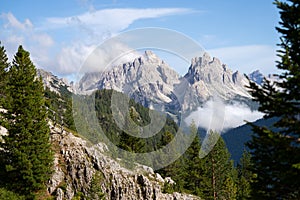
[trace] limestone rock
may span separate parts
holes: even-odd
[[[42,69],[37,69],[37,73],[38,77],[42,77],[42,79],[44,86],[49,88],[52,91],[58,93],[56,94],[60,94],[62,88],[64,88],[69,91],[72,92],[74,92],[74,89],[72,85],[68,83],[67,79],[65,78],[59,78],[51,73],[51,72],[46,71]]]
[[[78,92],[86,94],[97,89],[113,89],[126,94],[143,105],[159,111],[168,111],[175,114],[179,111],[190,111],[195,109],[213,96],[217,96],[226,101],[239,98],[240,97],[250,99],[251,97],[245,86],[248,85],[248,81],[244,75],[237,72],[233,72],[217,58],[212,58],[206,51],[201,57],[196,57],[191,60],[191,64],[187,73],[182,77],[167,64],[151,51],[145,51],[144,55],[135,59],[131,62],[128,62],[114,67],[108,71],[85,74],[79,84]]]
[[[177,193],[171,194],[162,193],[162,188],[165,181],[174,182],[171,178],[164,180],[159,174],[155,174],[152,168],[146,166],[140,165],[131,170],[125,168],[120,165],[118,161],[107,155],[108,147],[104,144],[91,145],[88,141],[75,136],[71,133],[64,130],[62,132],[60,127],[55,127],[51,126],[51,142],[55,150],[54,173],[48,183],[48,192],[58,200],[66,199],[68,200],[74,197],[79,197],[83,198],[95,192],[91,188],[99,187],[98,192],[102,192],[108,200],[124,199],[139,200],[143,199],[148,200],[152,199],[161,200],[170,200],[181,199],[192,200],[200,198],[190,195]],[[93,181],[93,186],[91,185]]]

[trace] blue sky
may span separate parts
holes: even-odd
[[[278,11],[271,0],[254,0],[250,1],[240,0],[174,0],[170,1],[164,0],[141,1],[135,0],[103,0],[99,1],[83,0],[72,0],[32,1],[26,0],[20,1],[0,1],[0,40],[5,47],[11,59],[20,43],[31,52],[31,56],[35,64],[39,67],[50,71],[57,75],[70,77],[77,72],[84,60],[91,51],[104,40],[123,31],[146,27],[161,27],[178,31],[190,37],[198,43],[213,56],[217,57],[230,68],[244,73],[248,73],[258,68],[265,74],[276,72],[275,65],[277,44],[280,39],[274,27],[278,25],[279,17]],[[182,74],[188,70],[188,65],[176,70]]]

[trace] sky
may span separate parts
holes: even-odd
[[[277,44],[279,40],[279,36],[275,29],[280,18],[276,7],[271,0],[253,0],[249,1],[243,0],[161,0],[144,1],[134,0],[60,0],[44,1],[24,0],[20,1],[14,0],[1,0],[0,5],[0,40],[11,60],[20,44],[31,53],[31,57],[36,66],[52,72],[56,75],[72,79],[89,54],[104,41],[120,33],[138,28],[153,27],[165,28],[177,31],[189,37],[200,45],[213,57],[217,57],[230,68],[247,74],[257,69],[266,74],[277,73],[275,65]],[[187,72],[189,65],[177,66],[171,56],[163,57],[170,65],[174,64],[173,68],[182,75]]]

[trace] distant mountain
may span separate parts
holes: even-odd
[[[246,124],[239,127],[232,129],[229,130],[223,134],[222,133],[222,138],[223,138],[230,153],[231,153],[231,157],[235,162],[237,164],[242,156],[244,149],[247,149],[246,144],[246,143],[250,141],[253,133],[252,134],[252,129],[250,125]],[[276,118],[273,118],[269,119],[260,119],[253,123],[259,126],[263,126],[274,129],[273,125],[277,120]]]
[[[62,90],[66,90],[70,92],[74,92],[74,90],[72,84],[69,84],[67,80],[63,78],[60,78],[50,72],[46,71],[42,69],[37,69],[37,75],[41,77],[42,77],[42,79],[44,86],[50,89],[50,91],[52,91],[58,94],[61,94]]]
[[[258,84],[259,85],[261,85],[265,76],[258,70],[256,70],[254,71],[248,75],[249,79],[254,82]]]
[[[162,60],[151,51],[146,51],[144,55],[135,59],[131,62],[129,62],[116,66],[109,71],[85,74],[79,83],[79,91],[82,93],[88,93],[97,89],[112,89],[127,94],[136,101],[150,108],[150,104],[161,105],[169,103],[173,101],[173,93],[175,85],[180,83],[179,74],[172,69]]]
[[[184,77],[188,80],[196,94],[202,98],[207,99],[211,96],[215,94],[219,95],[224,99],[230,99],[237,95],[247,97],[251,97],[245,88],[248,82],[244,75],[239,73],[238,71],[234,72],[231,70],[217,58],[211,58],[208,53],[204,53],[202,57],[192,59],[191,65],[187,73]]]
[[[266,78],[268,80],[272,82],[276,81],[280,81],[279,77],[273,74],[269,74],[266,76],[259,71],[260,70],[256,70],[252,72],[253,73],[248,74],[249,79],[254,82],[258,84],[258,85],[262,85],[264,78]]]
[[[187,111],[195,110],[199,106],[213,96],[216,95],[227,101],[229,100],[248,99],[252,98],[245,88],[248,82],[244,75],[229,69],[216,58],[212,58],[206,53],[200,57],[192,59],[188,72],[182,77],[165,62],[151,51],[145,51],[144,55],[137,58],[132,61],[114,67],[107,71],[101,72],[87,73],[83,76],[78,85],[77,91],[84,94],[89,93],[97,89],[112,89],[127,94],[132,98],[141,103],[147,107],[153,107],[159,110],[170,111],[174,113],[180,110]]]

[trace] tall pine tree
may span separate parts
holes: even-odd
[[[28,198],[33,198],[36,193],[43,189],[52,172],[52,167],[53,155],[50,148],[50,144],[49,135],[50,131],[46,119],[47,118],[44,97],[43,85],[41,79],[37,77],[36,71],[35,67],[30,59],[30,54],[20,46],[15,56],[11,67],[8,73],[7,92],[7,96],[6,100],[8,103],[4,108],[8,111],[5,113],[6,125],[8,131],[8,135],[3,138],[5,142],[0,144],[1,150],[1,154],[4,158],[3,164],[5,167],[5,176],[1,176],[1,181],[9,189],[28,196]]]
[[[273,126],[277,129],[272,129],[265,127],[259,127],[252,124],[254,135],[248,145],[252,151],[253,163],[253,171],[257,176],[252,185],[252,197],[258,199],[300,199],[300,113],[300,25],[300,14],[299,0],[290,0],[282,2],[276,0],[275,3],[280,10],[281,21],[280,22],[280,27],[276,28],[281,35],[280,51],[278,51],[280,59],[276,67],[284,71],[278,76],[280,80],[273,83],[265,79],[261,88],[253,83],[249,83],[252,95],[256,101],[260,104],[259,110],[265,113],[265,118],[270,118],[275,117],[279,119]]]
[[[7,79],[7,71],[9,67],[8,59],[7,57],[5,48],[2,46],[0,41],[0,108],[3,107],[4,99],[5,93],[5,87]]]
[[[211,131],[208,136],[210,145],[215,143],[210,141],[217,141],[215,145],[214,145],[212,149],[204,159],[205,163],[205,169],[203,181],[204,186],[202,190],[203,190],[204,199],[211,199],[215,200],[220,199],[236,199],[236,174],[235,169],[233,166],[233,162],[230,158],[230,154],[225,144],[224,140],[220,137],[218,133]]]
[[[183,157],[186,168],[185,166],[186,173],[184,178],[185,180],[185,188],[191,193],[199,196],[203,196],[203,192],[202,191],[205,186],[204,181],[205,183],[205,178],[204,174],[205,168],[205,160],[200,158],[199,156],[199,152],[201,147],[199,135],[197,128],[194,122],[193,121],[190,127],[191,132],[195,137],[193,141],[185,153]]]
[[[251,159],[251,155],[248,151],[244,150],[242,157],[237,167],[238,174],[237,189],[237,199],[241,200],[248,199],[252,196],[250,196],[251,192],[251,188],[250,185],[252,181],[254,175],[250,169],[252,165]]]
[[[6,53],[6,51],[2,45],[1,47],[1,41],[0,43],[0,127],[2,130],[2,126],[5,126],[5,121],[4,117],[5,111],[3,110],[5,107],[4,102],[5,104],[5,98],[6,94],[5,90],[7,79],[7,71],[9,66],[8,59]],[[0,184],[1,186],[2,184],[3,177],[5,177],[5,173],[3,173],[5,170],[5,166],[2,164],[1,163],[3,163],[3,155],[0,148]],[[0,135],[0,143],[4,142],[3,141],[2,135]]]

